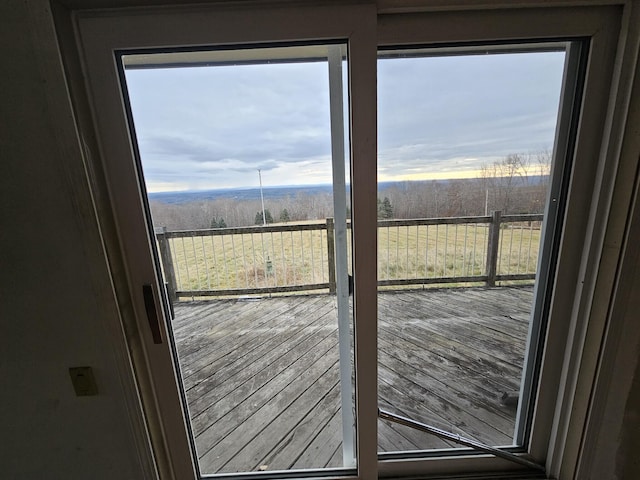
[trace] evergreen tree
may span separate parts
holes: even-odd
[[[264,223],[263,220],[263,212],[261,211],[260,211],[256,213],[255,220],[255,224],[257,225],[261,225]],[[268,224],[273,223],[273,218],[271,213],[268,208],[264,211],[264,216],[266,219],[266,223]]]
[[[388,219],[393,217],[393,209],[390,201],[388,197],[383,197],[385,198],[381,201],[378,197],[377,202],[377,215],[379,219]]]
[[[393,209],[390,201],[388,197],[385,196],[382,203],[382,208],[384,216],[384,218],[388,219],[393,217]]]
[[[285,208],[281,211],[280,216],[280,221],[285,223],[289,221],[290,221],[290,216],[288,210]]]
[[[214,216],[211,222],[210,227],[211,228],[227,228],[227,225],[224,219],[217,220]]]

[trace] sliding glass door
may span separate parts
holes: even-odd
[[[606,101],[601,93],[611,78],[616,13],[579,9],[581,21],[574,21],[574,12],[537,10],[411,13],[376,12],[376,5],[252,6],[227,6],[88,13],[77,18],[77,34],[98,148],[87,152],[101,221],[114,237],[106,243],[140,400],[130,408],[146,419],[144,450],[162,475],[175,478],[214,475],[359,477],[441,475],[520,469],[527,474],[546,469],[557,425],[567,417],[563,382],[578,365],[580,324],[590,296],[583,292],[585,265],[597,255],[589,250],[598,206],[591,203],[603,161],[598,155]]]

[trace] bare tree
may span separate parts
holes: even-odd
[[[552,155],[548,150],[529,154],[511,154],[502,159],[483,166],[481,173],[477,179],[439,181],[408,181],[387,185],[378,192],[385,218],[425,218],[443,216],[468,216],[481,215],[490,210],[502,210],[504,214],[515,213],[539,213],[543,211],[547,194]],[[230,197],[222,197],[181,203],[166,203],[156,200],[150,202],[154,226],[163,226],[171,230],[208,229],[212,226],[212,218],[218,225],[221,218],[229,227],[248,226],[255,224],[255,211],[261,211],[260,201],[255,199],[241,199]],[[300,190],[291,195],[265,199],[266,208],[273,212],[288,212],[284,216],[280,214],[282,221],[320,220],[333,215],[332,194],[325,192],[312,194]]]
[[[500,210],[505,214],[513,213],[516,189],[527,185],[528,158],[520,154],[509,154],[505,158],[481,167],[481,178],[484,182],[486,190],[488,193],[488,210]]]
[[[532,156],[531,167],[535,167],[536,179],[535,186],[532,190],[530,197],[530,209],[531,213],[543,213],[547,198],[550,181],[551,168],[552,162],[552,153],[549,149],[537,152]]]

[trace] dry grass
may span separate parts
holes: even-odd
[[[326,231],[322,230],[312,231],[282,232],[224,235],[171,239],[170,242],[175,272],[179,290],[208,290],[249,288],[317,283],[327,283],[328,279]]]
[[[481,224],[417,226],[382,228],[378,230],[378,277],[383,280],[478,276],[485,274],[489,226]],[[499,274],[518,274],[535,272],[541,230],[528,225],[506,225],[501,230],[497,268]]]
[[[326,230],[222,235],[199,237],[176,238],[170,240],[174,267],[179,290],[211,290],[268,287],[328,283],[329,279]],[[485,274],[488,225],[463,224],[378,228],[378,279],[383,280],[477,276]],[[498,269],[498,274],[535,273],[541,230],[525,224],[519,225],[506,225],[501,230]]]

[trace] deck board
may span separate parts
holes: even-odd
[[[176,319],[172,323],[195,441],[202,473],[221,473],[298,468],[341,467],[342,459],[336,297],[320,295],[182,302],[175,304]],[[379,295],[379,406],[490,444],[510,444],[514,428],[515,409],[500,404],[502,392],[518,390],[532,298],[532,287],[497,287],[385,292]],[[386,451],[445,448],[453,444],[406,427],[379,421],[379,450]]]

